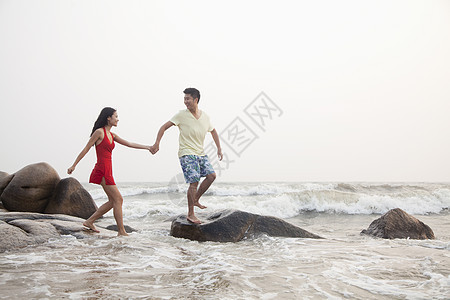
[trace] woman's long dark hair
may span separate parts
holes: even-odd
[[[113,108],[109,107],[104,107],[106,108],[103,108],[94,124],[94,126],[91,133],[91,137],[96,130],[105,126],[108,124],[108,117],[110,117],[117,111]]]

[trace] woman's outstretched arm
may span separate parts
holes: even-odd
[[[132,142],[130,142],[120,137],[116,134],[113,134],[114,138],[114,140],[120,144],[131,148],[140,149],[145,149],[150,151],[150,146],[148,145],[144,145]]]
[[[89,151],[90,149],[97,141],[98,140],[102,138],[103,132],[100,130],[96,130],[92,135],[87,144],[81,152],[77,157],[75,161],[72,166],[68,168],[67,173],[70,174],[75,170],[76,166],[81,160]]]

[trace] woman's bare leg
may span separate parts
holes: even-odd
[[[84,222],[83,221],[83,226],[89,228],[95,232],[99,233],[100,231],[95,227],[94,222],[99,218],[109,211],[113,207],[112,203],[108,198],[108,202],[105,203],[101,206]],[[101,184],[104,189],[105,183],[105,178],[102,178]]]
[[[99,232],[99,230],[95,227],[94,222],[99,218],[109,211],[112,207],[113,209],[113,205],[111,201],[108,201],[98,208],[96,212],[84,222],[83,225],[91,229],[95,232]]]
[[[113,207],[113,212],[118,228],[118,235],[128,235],[125,230],[123,223],[123,216],[122,209],[123,199],[116,185],[106,185],[104,177],[101,183],[104,190],[108,197],[108,201],[98,208],[96,212],[82,224],[96,232],[99,232],[97,228],[95,227],[94,222],[106,213]]]
[[[117,224],[118,228],[118,236],[128,236],[128,235],[125,230],[123,220],[123,211],[122,213],[123,198],[120,193],[116,185],[104,185],[103,187],[105,191],[108,196],[109,202],[112,202],[113,214]]]

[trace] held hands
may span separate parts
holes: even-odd
[[[155,154],[159,151],[159,145],[155,143],[154,145],[149,147],[149,151],[154,155]],[[217,152],[218,157],[221,162],[223,158],[223,155],[221,149],[219,148]]]

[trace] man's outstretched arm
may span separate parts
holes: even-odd
[[[163,136],[165,131],[174,125],[175,124],[170,121],[169,121],[162,125],[157,134],[157,137],[155,142],[153,146],[150,147],[150,151],[153,155],[154,154],[159,151],[159,145],[161,140]]]

